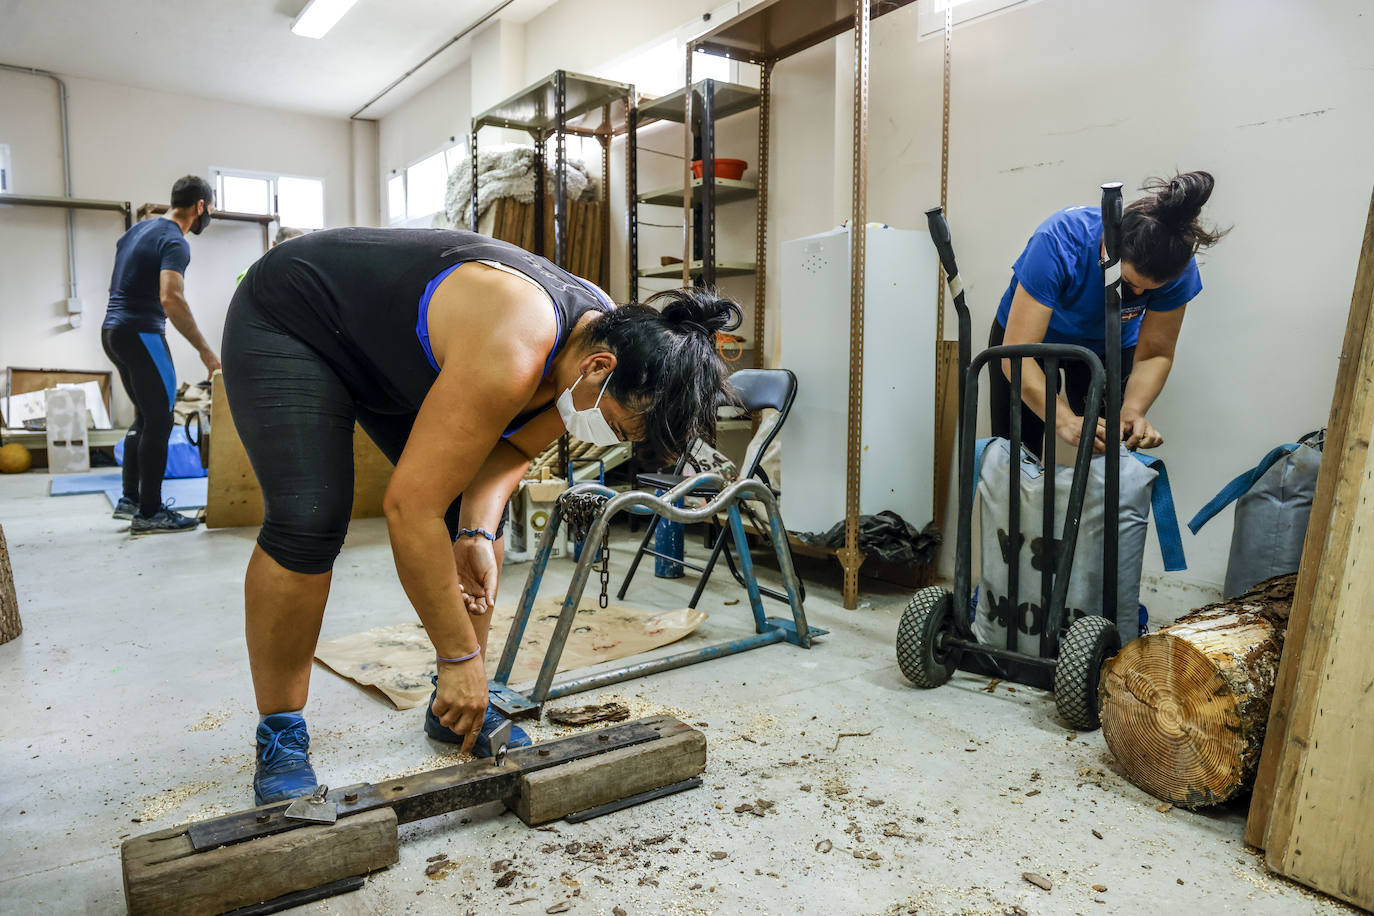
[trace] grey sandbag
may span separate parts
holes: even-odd
[[[1223,596],[1230,598],[1242,594],[1257,584],[1274,576],[1295,572],[1299,568],[1321,461],[1324,430],[1306,435],[1298,442],[1276,448],[1254,469],[1231,481],[1188,525],[1194,533],[1231,501],[1237,500]]]
[[[1006,647],[1008,621],[1017,620],[1019,652],[1040,656],[1040,634],[1045,625],[1046,609],[1041,606],[1041,570],[1047,557],[1043,538],[1043,466],[1026,451],[1019,462],[1020,528],[1023,540],[1019,561],[1018,608],[1010,609],[1008,570],[1009,558],[1010,442],[999,438],[988,441],[977,470],[980,508],[982,558],[979,595],[973,630],[980,643]],[[1163,464],[1123,449],[1119,466],[1118,627],[1123,645],[1138,637],[1140,582],[1151,508],[1154,503],[1166,569],[1183,569],[1181,547],[1174,551],[1178,528],[1172,514],[1167,485],[1154,490]],[[1063,626],[1085,615],[1101,615],[1103,583],[1105,456],[1095,456],[1089,464],[1089,476],[1071,570]],[[1055,535],[1062,534],[1074,468],[1057,465],[1055,481]]]

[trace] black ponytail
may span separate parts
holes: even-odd
[[[1162,283],[1170,282],[1181,274],[1197,251],[1215,244],[1229,231],[1205,227],[1199,220],[1202,207],[1210,197],[1215,183],[1213,176],[1204,170],[1178,174],[1173,179],[1151,178],[1141,188],[1151,193],[1127,206],[1122,223],[1122,260],[1128,262],[1143,276]]]
[[[727,381],[728,371],[716,348],[716,333],[739,328],[743,317],[739,305],[711,289],[696,288],[661,291],[642,305],[632,304],[611,310],[587,328],[588,346],[602,345],[617,356],[617,367],[610,378],[608,393],[624,406],[638,412],[643,428],[642,442],[652,456],[665,460],[675,459],[695,437],[714,443],[717,407],[734,401]]]

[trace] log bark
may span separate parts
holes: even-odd
[[[18,602],[7,545],[4,535],[3,527],[0,527],[0,644],[4,644],[18,637],[22,631],[22,623],[19,613]]]
[[[1108,745],[1130,780],[1154,796],[1182,807],[1194,808],[1224,802],[1250,786],[1258,764],[1294,590],[1295,574],[1269,579],[1243,595],[1198,609],[1167,627],[1132,642],[1105,665],[1100,683],[1102,729]]]

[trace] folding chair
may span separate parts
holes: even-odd
[[[785,369],[743,369],[732,374],[729,379],[741,405],[751,415],[770,408],[777,411],[776,419],[761,441],[752,444],[739,474],[740,481],[754,477],[772,488],[761,466],[763,458],[788,416],[796,395],[797,381],[794,373]],[[651,547],[661,516],[655,515],[650,522],[617,594],[618,601],[623,599],[642,558],[646,554],[689,568],[701,574],[688,606],[696,608],[713,569],[723,552],[733,577],[748,590],[750,583],[736,565],[730,548],[730,528],[721,526],[705,566],[657,552]],[[687,448],[672,473],[639,474],[635,482],[639,489],[660,492],[671,490],[688,478],[684,473],[692,448]],[[760,594],[785,603],[789,600],[785,593],[755,583]],[[709,499],[719,494],[717,488],[701,488],[691,494]],[[804,586],[798,580],[804,598]],[[746,572],[752,579],[752,569]]]

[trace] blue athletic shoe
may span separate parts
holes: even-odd
[[[318,784],[308,756],[309,738],[304,717],[294,713],[279,713],[268,716],[257,728],[257,765],[254,780],[255,801],[258,806],[312,794]]]
[[[473,752],[476,757],[493,757],[493,750],[490,746],[487,736],[501,726],[506,720],[494,707],[488,705],[480,735],[475,744]],[[424,728],[425,733],[434,740],[462,745],[463,737],[441,724],[432,707],[435,693],[432,693],[425,717]],[[529,737],[522,729],[512,724],[510,738],[506,748],[528,747],[532,743]],[[430,679],[437,691],[437,674]]]

